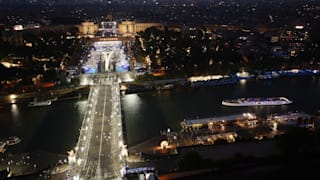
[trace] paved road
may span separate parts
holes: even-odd
[[[89,101],[87,112],[80,132],[80,136],[75,155],[76,159],[71,174],[73,176],[79,176],[80,179],[121,179],[122,176],[121,171],[123,171],[125,164],[126,149],[123,144],[122,123],[121,116],[119,84],[113,80],[103,78],[97,80],[97,85],[92,87],[89,97]]]
[[[75,149],[75,153],[71,153],[69,160],[70,164],[68,175],[73,178],[78,179],[121,179],[124,172],[125,162],[127,154],[126,148],[123,144],[122,123],[120,101],[120,92],[118,80],[118,76],[112,72],[107,73],[100,74],[81,75],[81,83],[87,85],[91,85],[91,88],[88,100],[88,105],[80,132],[78,143]],[[104,53],[111,55],[115,53],[118,56],[112,56],[112,62],[119,63],[123,61],[125,57],[121,48],[121,42],[115,41],[117,42],[96,42],[95,47],[91,53],[91,57],[86,64],[86,66],[96,69],[98,68],[98,63],[102,61],[99,54]],[[109,69],[104,69],[104,71],[109,71]]]
[[[85,167],[85,177],[89,178],[98,177],[114,177],[118,176],[112,166],[112,158],[108,152],[111,152],[111,122],[110,118],[111,112],[110,102],[111,96],[111,88],[107,85],[95,87],[96,96],[100,97],[97,99],[96,110],[94,114],[94,119],[92,133],[90,141],[90,146],[88,152],[87,161]]]

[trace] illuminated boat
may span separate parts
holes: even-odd
[[[222,105],[229,106],[263,106],[278,105],[282,105],[291,104],[292,102],[292,101],[285,97],[272,97],[268,98],[241,98],[237,99],[225,100],[222,101]]]
[[[231,77],[227,75],[209,75],[207,76],[195,76],[188,78],[188,82],[190,82],[191,87],[201,87],[210,86],[219,85],[234,84],[238,82],[239,81],[235,78]]]
[[[280,77],[280,74],[274,71],[268,71],[270,72],[265,72],[257,75],[257,79],[262,80],[268,79],[272,79]]]
[[[50,106],[52,102],[51,100],[46,100],[44,101],[35,101],[29,102],[28,106],[30,107],[45,106]]]
[[[13,137],[9,137],[6,142],[7,145],[13,145],[17,144],[21,142],[21,139],[20,138],[16,136],[11,136]]]

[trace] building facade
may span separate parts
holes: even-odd
[[[79,27],[79,32],[81,37],[83,37],[94,38],[96,33],[98,32],[98,25],[92,22],[86,22],[88,21],[81,23],[81,25]]]
[[[163,24],[161,23],[138,23],[134,21],[122,21],[118,26],[118,33],[123,36],[128,37],[133,37],[136,33],[144,31],[148,28],[153,27],[154,27],[158,28],[163,29]]]

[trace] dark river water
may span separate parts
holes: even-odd
[[[316,113],[320,108],[320,77],[289,77],[270,80],[252,80],[242,81],[235,84],[201,88],[190,88],[165,91],[131,94],[123,96],[122,101],[123,114],[126,123],[128,144],[133,145],[154,136],[159,135],[160,130],[164,130],[170,128],[176,131],[180,129],[180,122],[186,118],[191,118],[217,116],[242,113],[247,112],[255,113],[260,116],[264,117],[271,113],[284,113],[290,111],[303,111],[307,113]],[[276,96],[284,96],[292,100],[293,104],[280,106],[248,107],[229,107],[221,105],[221,101],[225,99],[248,97],[274,97]]]
[[[160,131],[169,128],[175,131],[180,130],[180,122],[185,118],[191,118],[217,116],[250,112],[261,116],[265,116],[270,113],[279,113],[291,111],[303,111],[309,113],[316,113],[320,108],[320,77],[291,77],[271,80],[249,80],[235,84],[201,88],[189,88],[148,92],[123,95],[121,99],[123,116],[126,126],[128,145],[130,146],[148,139],[149,138],[158,135]],[[45,107],[30,108],[22,104],[9,106],[0,108],[0,138],[6,138],[10,136],[18,136],[22,139],[21,143],[11,147],[7,151],[18,152],[43,151],[58,153],[63,153],[75,147],[87,103],[86,99],[85,100],[69,101],[54,102],[51,106]],[[276,96],[284,96],[294,101],[291,105],[261,107],[227,107],[221,105],[221,101],[225,99],[245,97],[273,97]]]

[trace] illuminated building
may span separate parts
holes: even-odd
[[[163,24],[159,23],[138,23],[134,21],[124,21],[119,24],[118,29],[119,34],[126,37],[131,37],[135,35],[136,33],[144,31],[148,28],[153,27],[154,27],[158,28],[163,29]]]
[[[83,37],[94,38],[96,33],[98,30],[98,25],[93,23],[94,22],[83,22],[79,27],[79,31],[81,36]]]

